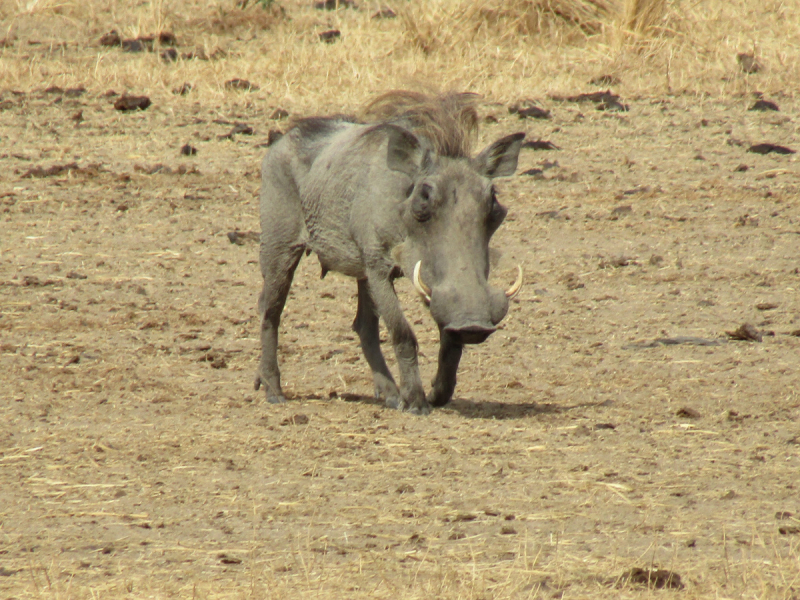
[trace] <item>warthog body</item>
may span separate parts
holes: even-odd
[[[500,138],[473,159],[468,156],[467,141],[478,120],[469,95],[452,95],[435,98],[409,93],[389,93],[371,106],[378,122],[364,123],[344,117],[302,119],[271,149],[262,164],[260,265],[265,283],[260,298],[262,355],[255,387],[265,386],[269,402],[284,402],[277,359],[279,321],[294,274],[303,253],[316,253],[324,275],[329,269],[357,279],[359,305],[353,326],[374,377],[375,393],[390,406],[424,415],[452,398],[463,344],[483,342],[508,311],[508,297],[520,289],[521,273],[514,290],[505,293],[489,286],[489,240],[504,218],[507,210],[497,202],[491,179],[514,174],[524,133]],[[428,304],[440,331],[439,368],[427,399],[418,370],[416,338],[401,309],[394,287],[394,278],[414,273],[415,286]],[[400,372],[399,388],[385,362],[379,343],[379,318],[383,319],[390,334]]]

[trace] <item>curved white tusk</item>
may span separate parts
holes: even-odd
[[[519,292],[523,284],[523,271],[522,267],[518,264],[518,275],[516,280],[512,286],[507,290],[505,292],[506,297],[510,300],[514,298]]]
[[[412,278],[412,282],[416,290],[428,304],[431,302],[431,290],[422,281],[420,277],[421,261],[418,261],[414,266]]]

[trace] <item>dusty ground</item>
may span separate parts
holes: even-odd
[[[722,597],[800,599],[800,408],[798,362],[800,319],[800,168],[795,155],[747,153],[750,143],[772,142],[798,149],[799,100],[776,95],[780,112],[751,112],[752,96],[702,97],[687,95],[624,98],[629,112],[600,112],[592,106],[537,98],[554,115],[550,121],[519,120],[500,105],[488,105],[482,143],[520,129],[561,149],[523,152],[518,176],[500,184],[510,216],[494,240],[506,255],[493,276],[499,285],[510,284],[521,261],[528,281],[499,332],[464,355],[455,402],[423,419],[385,409],[370,397],[372,384],[350,325],[355,312],[355,283],[332,274],[321,282],[314,257],[302,261],[282,323],[282,364],[289,404],[273,407],[251,388],[259,353],[255,304],[260,285],[256,244],[247,234],[235,245],[227,233],[257,231],[258,166],[270,129],[287,125],[269,118],[275,107],[244,100],[219,106],[165,93],[146,112],[120,113],[102,93],[69,94],[30,89],[1,93],[0,134],[0,593],[3,598],[169,597],[450,598]],[[398,287],[421,344],[423,379],[429,382],[435,367],[436,333],[432,322],[404,279]],[[624,576],[633,569],[666,569],[680,576],[682,590],[653,592]],[[727,334],[746,322],[763,332],[763,341],[728,341]],[[719,340],[717,345],[652,345],[653,340],[682,336]],[[256,133],[220,139],[238,121],[252,125]],[[539,178],[520,174],[556,160]],[[185,142],[198,148],[195,156],[179,155]],[[76,164],[53,175],[35,169]]]

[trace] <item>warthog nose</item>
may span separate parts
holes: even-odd
[[[496,327],[489,327],[481,325],[470,325],[463,327],[446,326],[444,330],[450,334],[456,341],[462,344],[478,344],[484,342],[492,333],[496,331]]]

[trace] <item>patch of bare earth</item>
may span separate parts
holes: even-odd
[[[800,594],[800,406],[798,364],[800,317],[800,171],[795,155],[748,153],[750,145],[769,142],[798,149],[797,99],[778,96],[779,113],[750,111],[751,95],[706,98],[682,94],[624,98],[628,111],[601,111],[594,105],[539,97],[551,120],[521,120],[501,106],[483,130],[483,142],[520,130],[559,149],[524,150],[517,176],[498,184],[510,214],[493,244],[505,254],[491,277],[508,286],[522,262],[527,282],[497,334],[465,352],[454,403],[422,419],[386,409],[371,397],[372,381],[350,325],[355,313],[355,284],[332,273],[322,281],[313,256],[302,260],[281,325],[282,373],[290,403],[272,406],[252,387],[259,351],[257,242],[259,167],[271,130],[285,125],[269,103],[191,101],[165,91],[146,111],[121,112],[96,89],[74,94],[23,89],[0,96],[0,472],[0,592],[7,598],[165,597],[452,598],[629,598],[658,587],[664,596],[794,598]],[[435,371],[437,330],[405,279],[397,287],[419,337],[424,381]],[[748,323],[762,341],[727,335]],[[254,131],[231,133],[240,122]]]

